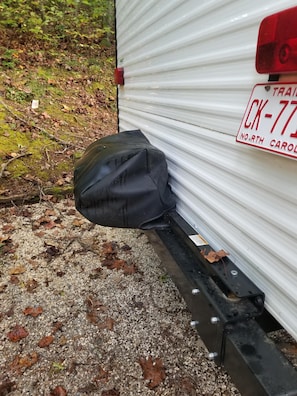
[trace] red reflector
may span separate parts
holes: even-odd
[[[121,67],[117,68],[116,68],[114,72],[114,78],[115,84],[120,85],[124,85],[124,69]]]
[[[256,58],[256,69],[259,73],[276,74],[288,73],[297,71],[297,7],[294,7],[267,17],[261,22],[259,29]]]

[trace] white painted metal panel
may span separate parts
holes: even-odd
[[[146,134],[150,141],[164,151],[168,159],[172,188],[178,199],[178,212],[216,248],[229,251],[232,260],[265,292],[267,308],[297,340],[297,202],[297,161],[238,144],[235,139],[247,103],[254,84],[267,81],[268,76],[258,75],[254,67],[258,27],[262,18],[279,10],[297,5],[292,1],[261,0],[170,0],[117,0],[117,21],[118,65],[125,68],[125,85],[119,89],[119,116],[120,130],[139,128]]]

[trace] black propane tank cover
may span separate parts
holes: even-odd
[[[175,207],[175,200],[168,183],[168,173],[166,159],[164,153],[152,145],[140,130],[132,130],[109,136],[100,139],[88,146],[83,156],[76,164],[74,172],[74,186],[75,204],[78,211],[91,222],[105,226],[131,228],[150,229],[165,227],[164,215]]]

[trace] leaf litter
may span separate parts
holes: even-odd
[[[158,358],[154,359],[150,356],[147,358],[140,358],[139,361],[141,367],[143,371],[143,376],[146,381],[147,379],[147,385],[149,389],[153,389],[160,385],[164,380],[165,380],[166,376],[165,370],[162,359]]]
[[[33,317],[36,317],[40,315],[41,313],[42,315],[43,310],[41,306],[37,307],[26,307],[23,312],[25,316],[26,315],[29,315]]]
[[[230,254],[226,252],[222,249],[218,251],[209,250],[211,251],[206,252],[205,250],[201,250],[201,253],[205,259],[209,262],[213,264],[213,263],[218,262],[229,255]]]
[[[234,396],[239,394],[227,375],[206,358],[207,352],[197,333],[190,326],[191,317],[175,286],[166,274],[147,237],[142,231],[95,226],[77,213],[72,198],[57,202],[51,197],[46,197],[46,201],[33,205],[0,209],[0,330],[2,335],[0,345],[0,395],[52,395],[147,396],[190,396],[195,395]]]

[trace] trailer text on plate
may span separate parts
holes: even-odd
[[[297,158],[297,84],[279,83],[268,83],[266,84],[259,84],[254,87],[239,130],[235,141],[245,144],[293,158]]]

